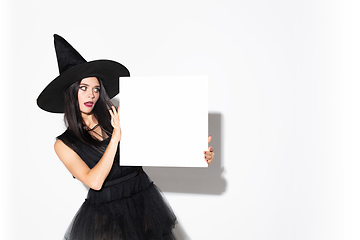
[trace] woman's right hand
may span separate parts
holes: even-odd
[[[104,153],[101,158],[95,166],[90,169],[86,163],[81,159],[77,153],[69,147],[61,140],[58,139],[55,143],[54,147],[56,152],[60,159],[73,176],[82,182],[89,187],[95,190],[100,190],[111,169],[113,165],[116,154],[118,148],[118,144],[121,138],[121,133],[119,115],[119,108],[112,107],[109,111],[111,118],[111,124],[113,127],[113,131],[111,139]]]
[[[109,110],[109,112],[111,116],[111,124],[113,128],[113,131],[111,140],[114,140],[118,142],[121,140],[121,130],[120,126],[119,111],[119,107],[115,108],[115,106],[111,106],[113,107]]]

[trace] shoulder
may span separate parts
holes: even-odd
[[[70,148],[74,150],[75,150],[77,145],[79,144],[79,140],[80,140],[71,130],[67,129],[65,132],[55,138],[58,140],[54,143],[57,145],[61,142],[66,145]]]
[[[60,159],[60,160],[64,162],[65,160],[75,158],[73,157],[78,157],[78,155],[71,147],[64,143],[61,139],[57,139],[55,143],[54,144],[54,149],[56,153]]]
[[[66,130],[60,135],[55,138],[58,140],[60,139],[61,140],[65,139],[72,138],[74,135],[71,130],[68,129]]]
[[[54,147],[55,151],[60,148],[64,148],[62,147],[67,146],[61,139],[57,139],[54,144]]]
[[[58,138],[54,144],[54,149],[58,156],[59,154],[60,153],[64,151],[67,151],[72,150],[61,140],[59,139]]]

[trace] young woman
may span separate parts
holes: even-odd
[[[119,109],[112,105],[110,99],[118,93],[118,77],[123,76],[129,76],[129,72],[122,64],[109,60],[100,60],[88,62],[64,39],[58,35],[54,35],[54,40],[60,75],[47,86],[40,95],[37,101],[39,107],[46,111],[58,113],[64,112],[64,117],[67,129],[64,133],[57,137],[54,147],[57,155],[72,175],[90,188],[87,198],[74,218],[65,236],[66,240],[77,240],[168,239],[174,239],[171,229],[175,226],[176,218],[169,206],[164,201],[160,192],[146,174],[141,167],[123,167],[119,165],[119,151],[118,146],[121,136]],[[211,146],[208,151],[204,151],[204,158],[210,165],[214,155]]]

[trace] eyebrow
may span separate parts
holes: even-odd
[[[80,83],[80,87],[82,85],[86,86],[90,86],[88,84],[84,83]],[[100,85],[99,85],[94,86],[100,88]]]

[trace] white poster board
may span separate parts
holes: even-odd
[[[180,167],[208,167],[204,157],[204,152],[208,147],[208,80],[206,76],[184,76],[179,77],[120,77],[120,92],[117,97],[119,101],[120,111],[120,123],[122,131],[122,135],[120,143],[120,165],[125,166],[157,166]]]

